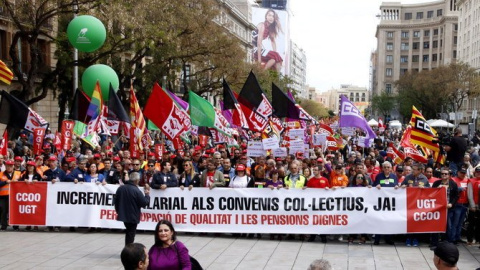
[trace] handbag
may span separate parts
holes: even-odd
[[[191,264],[191,269],[194,270],[203,270],[203,269],[199,262],[193,257],[189,255],[189,257]],[[177,243],[175,242],[174,246],[177,254],[177,258],[179,258],[179,255],[177,247]]]

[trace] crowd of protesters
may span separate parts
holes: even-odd
[[[13,181],[24,181],[31,184],[37,181],[85,183],[123,185],[133,171],[140,175],[139,186],[148,186],[154,189],[164,189],[175,187],[192,189],[197,187],[216,188],[295,188],[299,189],[314,188],[332,189],[348,187],[380,188],[389,187],[447,188],[448,204],[448,221],[446,234],[433,234],[424,237],[434,248],[441,239],[456,244],[465,242],[469,245],[480,243],[480,218],[479,203],[480,181],[480,156],[478,152],[478,140],[467,146],[467,140],[457,133],[445,146],[449,165],[436,164],[430,155],[426,164],[421,164],[408,157],[399,164],[395,164],[387,152],[387,141],[398,142],[402,132],[387,132],[378,137],[372,147],[362,148],[357,145],[357,136],[344,139],[344,147],[336,151],[323,151],[318,147],[311,148],[308,158],[300,152],[283,157],[263,156],[252,158],[248,156],[246,140],[239,139],[239,147],[228,147],[224,144],[213,145],[210,141],[205,147],[195,144],[187,145],[182,157],[172,146],[172,142],[156,140],[155,144],[164,143],[164,150],[160,157],[152,148],[134,157],[129,151],[128,140],[124,138],[103,138],[101,146],[93,148],[75,139],[70,151],[58,152],[54,146],[52,133],[46,135],[42,155],[33,155],[31,134],[21,132],[17,139],[8,142],[8,154],[0,157],[0,206],[1,210],[0,223],[2,232],[8,228],[8,206],[9,184]],[[345,236],[350,243],[356,242],[362,244],[370,239],[377,246],[383,236],[388,245],[400,237],[389,235],[361,235],[337,236],[342,240]],[[405,235],[406,246],[416,246],[420,243],[417,235]],[[316,235],[300,236],[302,240],[315,241]],[[327,242],[328,236],[320,235],[321,242]],[[285,236],[271,234],[270,238],[281,238]],[[158,134],[152,134],[154,138],[159,138]],[[46,228],[51,231],[59,228]],[[13,230],[20,230],[15,225]],[[244,235],[251,238],[255,235]],[[466,241],[462,240],[465,234]]]

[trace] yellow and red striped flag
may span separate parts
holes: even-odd
[[[415,106],[412,106],[412,116],[410,122],[410,126],[412,127],[411,131],[411,135],[410,139],[411,143],[419,145],[425,147],[434,151],[435,152],[439,152],[439,146],[438,141],[437,134],[436,130],[431,127],[427,122],[421,113],[417,110]]]
[[[4,62],[0,60],[0,80],[9,85],[10,85],[12,80],[14,76],[13,72],[10,70]]]
[[[131,124],[131,128],[136,129],[138,129],[138,132],[134,133],[138,135],[137,141],[139,144],[140,149],[142,149],[141,143],[141,139],[146,129],[146,122],[137,100],[133,87],[131,87],[130,90],[130,110]]]

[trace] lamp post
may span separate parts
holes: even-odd
[[[74,48],[73,61],[74,59],[73,75],[73,96],[78,86],[78,49],[76,48]],[[73,8],[74,18],[76,18],[79,12],[78,0],[74,0],[73,3]]]

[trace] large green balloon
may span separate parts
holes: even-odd
[[[99,81],[100,86],[102,94],[103,101],[108,101],[109,93],[109,86],[111,82],[114,91],[117,91],[119,86],[119,80],[117,75],[115,71],[110,67],[106,65],[101,64],[97,64],[89,67],[85,70],[82,76],[82,83],[83,91],[90,97],[92,96],[97,80]]]
[[[67,31],[68,38],[71,44],[80,51],[85,52],[92,52],[100,48],[104,44],[106,37],[106,31],[105,27],[102,22],[98,19],[92,16],[88,15],[83,15],[75,18],[70,22],[68,26]]]

